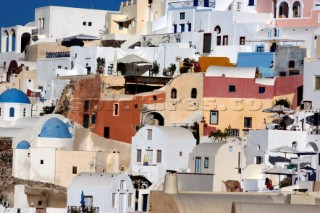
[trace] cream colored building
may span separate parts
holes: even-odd
[[[186,73],[177,76],[171,81],[167,84],[165,88],[166,94],[166,99],[164,113],[164,121],[166,126],[170,126],[192,124],[196,121],[198,122],[201,121],[202,116],[203,98],[203,87],[204,73]]]

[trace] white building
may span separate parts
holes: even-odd
[[[305,69],[304,76],[304,82],[303,96],[304,100],[311,101],[312,101],[312,108],[315,109],[320,109],[320,73],[318,69],[320,65],[320,61],[317,59],[305,59],[304,68]]]
[[[224,186],[223,181],[232,180],[236,180],[240,181],[241,151],[241,145],[239,141],[234,142],[228,141],[230,142],[225,142],[217,143],[213,142],[201,143],[195,147],[190,155],[189,160],[189,170],[191,173],[202,174],[213,174],[213,191],[221,191]]]
[[[133,212],[135,203],[135,191],[132,184],[131,180],[127,174],[103,173],[79,173],[74,179],[71,185],[68,189],[67,196],[67,201],[68,211],[77,210],[81,209],[81,202],[82,200],[86,209],[94,209],[101,213],[111,213],[116,212],[120,213]]]
[[[189,155],[196,144],[196,140],[190,131],[184,128],[178,127],[149,126],[148,126],[145,126],[136,133],[132,140],[131,165],[133,175],[142,175],[144,176],[153,183],[155,183],[159,180],[164,177],[166,170],[175,170],[179,172],[187,172],[188,167]]]

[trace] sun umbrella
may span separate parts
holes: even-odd
[[[273,113],[279,113],[277,114],[284,113],[289,113],[294,112],[293,110],[282,105],[276,105],[270,108],[263,109],[262,112]]]
[[[274,175],[278,175],[279,177],[279,184],[280,182],[280,175],[294,175],[295,173],[286,169],[285,169],[281,167],[278,167],[271,169],[264,172],[262,173]]]
[[[82,190],[81,197],[81,201],[80,202],[81,206],[84,206],[85,205],[84,196],[84,192]]]
[[[285,158],[286,158],[286,154],[288,153],[292,153],[296,152],[296,150],[288,146],[283,146],[273,149],[269,150],[272,152],[276,152],[283,153],[285,154]]]

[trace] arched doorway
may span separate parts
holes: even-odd
[[[144,120],[144,125],[151,125],[164,126],[164,119],[162,115],[156,112],[152,112],[148,114],[147,114]]]
[[[3,39],[2,46],[3,44],[2,50],[5,52],[9,52],[9,34],[7,30],[5,30],[4,32],[3,30],[2,39]]]
[[[289,7],[287,2],[284,1],[280,3],[279,10],[279,16],[277,17],[282,18],[288,18],[289,12]]]
[[[13,74],[18,74],[18,63],[14,60],[12,60],[9,65],[7,73],[7,77],[6,81],[9,82],[10,82],[10,76]]]
[[[11,46],[11,50],[14,51],[16,50],[16,34],[14,29],[12,29],[11,32],[11,43],[12,41]]]
[[[292,12],[292,17],[296,18],[300,18],[301,16],[301,3],[298,1],[297,1],[293,3]]]
[[[23,33],[21,37],[21,53],[23,53],[27,45],[28,46],[30,44],[31,34],[29,33]]]

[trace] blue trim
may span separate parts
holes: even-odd
[[[9,117],[14,117],[15,115],[15,111],[14,107],[10,107],[9,112]]]

